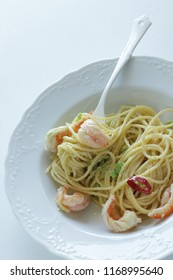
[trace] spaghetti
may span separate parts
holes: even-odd
[[[129,223],[129,217],[122,221],[121,218],[125,218],[130,213],[135,213],[135,217],[143,217],[145,215],[155,218],[152,212],[156,209],[162,211],[158,218],[162,218],[168,216],[168,211],[164,208],[169,207],[169,214],[173,212],[172,193],[171,185],[173,181],[173,122],[164,123],[160,120],[160,116],[165,113],[169,112],[173,113],[173,109],[166,109],[157,113],[151,108],[147,106],[122,106],[117,114],[109,115],[105,117],[98,117],[85,113],[81,113],[74,119],[72,123],[49,131],[46,136],[46,143],[47,149],[52,151],[54,155],[52,162],[48,169],[52,177],[57,183],[73,193],[81,193],[91,198],[94,203],[106,208],[102,210],[103,217],[109,227],[115,231],[123,231],[135,226],[124,227],[117,229],[118,222]],[[63,203],[69,195],[66,193],[66,198],[61,192],[61,197],[58,204],[64,210],[69,212],[68,204]],[[110,224],[110,220],[116,225],[114,229]],[[135,224],[141,222],[141,218],[139,218]]]

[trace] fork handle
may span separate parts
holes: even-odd
[[[97,106],[94,112],[93,111],[93,115],[98,116],[105,116],[105,114],[104,110],[106,97],[114,81],[120,72],[123,67],[127,62],[130,58],[133,52],[137,45],[144,35],[146,31],[147,31],[151,24],[151,22],[147,16],[144,15],[140,17],[135,19],[133,23],[132,28],[129,39],[123,51],[122,52],[113,72],[104,90]]]

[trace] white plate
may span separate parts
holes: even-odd
[[[21,121],[12,136],[6,161],[6,175],[5,184],[8,197],[13,211],[26,230],[32,237],[61,258],[78,259],[161,259],[173,251],[173,215],[169,218],[162,222],[146,222],[132,231],[119,234],[112,233],[105,226],[100,216],[100,209],[93,205],[79,213],[67,215],[58,210],[55,202],[56,186],[49,176],[45,174],[45,170],[49,163],[49,156],[44,150],[44,138],[47,131],[56,125],[63,124],[67,121],[71,121],[79,112],[89,111],[95,108],[100,95],[110,76],[117,60],[106,60],[94,63],[68,75],[44,91],[24,115]],[[109,95],[106,107],[107,113],[114,112],[123,104],[143,104],[152,106],[157,110],[167,107],[173,107],[173,63],[156,58],[148,57],[133,57],[120,74]]]

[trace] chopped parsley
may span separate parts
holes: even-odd
[[[114,168],[111,173],[111,177],[115,179],[117,178],[124,164],[123,162],[118,162],[115,164],[115,168]]]
[[[102,169],[105,168],[105,162],[106,164],[109,158],[109,156],[104,158],[103,158],[98,162],[96,163],[98,164],[96,164],[94,169],[100,170],[104,170]]]
[[[97,170],[101,170],[104,166],[104,165],[107,160],[108,159],[102,159],[101,161],[97,163],[97,167],[96,165]]]

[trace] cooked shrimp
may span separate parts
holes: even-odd
[[[45,145],[47,150],[53,152],[54,154],[57,150],[57,146],[63,142],[63,137],[66,136],[71,136],[71,132],[69,131],[68,127],[64,126],[60,126],[62,127],[54,128],[52,129],[47,132],[45,139]]]
[[[168,201],[170,197],[171,193],[170,187],[169,187],[164,191],[161,201],[160,206],[164,206]]]
[[[116,209],[116,200],[114,195],[111,195],[103,207],[102,211],[102,215],[103,219],[106,224],[112,231],[117,232],[121,232],[126,231],[132,228],[137,225],[137,224],[142,222],[141,218],[138,218],[135,212],[133,211],[126,210],[121,218],[120,215]]]
[[[105,134],[93,120],[89,119],[87,119],[81,126],[78,132],[79,137],[82,142],[88,146],[94,148],[101,148],[107,146],[109,142],[109,136]]]
[[[173,184],[168,188],[167,188],[163,194],[163,196],[161,202],[161,206],[158,208],[151,210],[148,214],[148,216],[154,219],[159,219],[167,217],[172,213],[173,213]]]
[[[75,192],[72,194],[67,194],[68,190],[69,187],[67,186],[63,187],[61,187],[59,188],[57,193],[56,200],[57,203],[61,209],[68,213],[72,211],[80,211],[84,209],[89,205],[90,201],[90,196],[86,194],[79,192]]]
[[[45,146],[46,150],[50,151],[54,153],[57,151],[57,146],[61,144],[63,142],[63,138],[66,136],[71,136],[72,134],[68,127],[66,126],[59,126],[61,127],[50,129],[47,133],[45,139]],[[81,117],[82,118],[78,120],[79,117],[76,117],[73,122],[72,121],[71,127],[74,131],[75,132],[77,133],[81,126],[88,117],[88,115],[84,113],[83,113]]]

